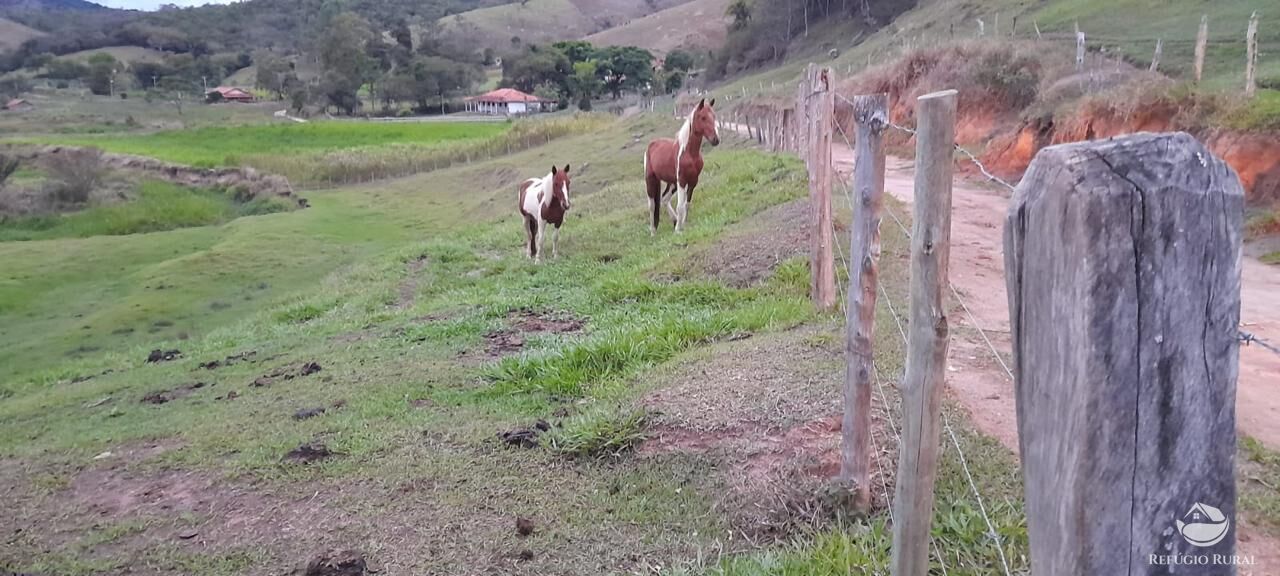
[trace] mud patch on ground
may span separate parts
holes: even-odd
[[[164,404],[190,395],[199,389],[203,388],[207,385],[202,382],[196,382],[185,385],[166,390],[158,391],[147,394],[141,400],[141,402],[151,404]]]
[[[585,326],[585,320],[563,314],[539,312],[527,309],[518,309],[507,313],[502,328],[491,331],[484,335],[484,345],[482,349],[463,352],[459,358],[478,365],[518,354],[523,351],[528,336],[534,334],[568,334],[580,332]]]
[[[214,370],[223,367],[231,366],[243,362],[252,362],[257,355],[257,351],[252,350],[244,352],[230,355],[221,360],[216,360],[200,363],[198,368],[209,370]]]
[[[265,375],[259,377],[252,382],[251,386],[256,387],[267,387],[277,383],[311,375],[321,371],[322,367],[317,362],[304,362],[296,364],[284,366],[273,371]]]
[[[757,284],[768,278],[779,264],[793,257],[807,254],[809,239],[810,203],[806,197],[772,207],[749,218],[724,235],[712,245],[698,251],[690,257],[687,271],[692,274],[709,276],[737,289]]]

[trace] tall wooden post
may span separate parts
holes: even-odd
[[[1235,394],[1238,371],[1243,190],[1234,172],[1189,134],[1145,134],[1046,148],[1037,155],[1017,189],[1005,223],[1004,248],[1012,333],[1018,425],[1033,575],[1048,576],[1095,574],[1168,575],[1235,575],[1235,566],[1228,564],[1236,541],[1234,458],[1236,447]]]
[[[832,174],[832,146],[834,111],[834,93],[831,89],[831,73],[829,69],[810,64],[808,68],[806,84],[811,88],[805,96],[808,111],[808,147],[807,152],[812,215],[811,224],[811,299],[820,310],[829,310],[836,305],[836,294],[831,198]]]
[[[1152,61],[1149,68],[1149,72],[1157,72],[1160,64],[1162,53],[1162,39],[1157,39],[1157,43],[1155,49]]]
[[[948,273],[957,91],[949,90],[921,96],[917,102],[917,168],[914,191],[914,220],[912,238],[909,339],[906,370],[902,388],[903,426],[894,507],[892,570],[893,576],[925,576],[929,567],[928,553],[940,437],[940,417],[949,331],[944,295],[949,282]]]
[[[1080,30],[1077,22],[1075,29],[1076,41],[1076,70],[1078,71],[1083,69],[1086,52],[1086,35]]]
[[[1201,20],[1194,52],[1194,62],[1195,78],[1197,83],[1201,82],[1203,74],[1204,64],[1206,54],[1208,34],[1208,17],[1206,13]]]
[[[1246,66],[1245,93],[1246,97],[1254,97],[1257,88],[1256,81],[1256,68],[1258,53],[1257,41],[1258,23],[1259,25],[1258,13],[1254,11],[1249,21],[1246,38],[1247,61]]]
[[[873,347],[878,276],[878,264],[881,248],[879,235],[885,176],[885,152],[883,134],[888,118],[888,94],[856,96],[853,104],[856,135],[853,191],[856,202],[851,229],[850,254],[852,258],[846,305],[846,369],[844,389],[844,409],[842,425],[841,481],[857,488],[855,503],[862,510],[868,509],[870,501],[871,383],[874,355]]]

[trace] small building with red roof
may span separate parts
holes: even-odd
[[[510,88],[501,88],[481,95],[469,97],[465,99],[468,111],[484,114],[506,115],[510,116],[527,114],[541,111],[548,102],[535,96]]]
[[[233,102],[242,102],[246,103],[255,101],[254,95],[242,89],[235,87],[220,86],[206,91],[206,98],[212,101]],[[215,93],[220,94],[220,99],[211,95]]]

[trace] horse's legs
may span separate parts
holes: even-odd
[[[681,186],[677,188],[677,205],[676,212],[677,212],[675,229],[677,233],[682,231],[687,217],[688,203],[688,199],[691,189],[686,186]]]
[[[545,221],[538,217],[536,228],[536,236],[535,241],[536,245],[534,261],[535,263],[540,263],[542,252],[542,245],[545,227]]]
[[[676,184],[668,184],[663,194],[663,198],[667,209],[673,220],[673,223],[678,221],[678,215],[675,209],[672,205],[672,201],[676,188]]]
[[[558,259],[558,239],[560,228],[560,224],[556,224],[553,233],[553,244],[552,255],[553,259]]]
[[[537,225],[534,219],[526,215],[525,218],[527,242],[528,252],[528,256],[531,260],[536,258],[537,254],[535,242],[534,243],[537,232]]]
[[[655,175],[650,174],[646,174],[646,188],[652,215],[651,226],[650,230],[651,236],[655,234],[659,223],[662,192],[662,184]]]

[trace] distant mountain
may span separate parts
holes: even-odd
[[[62,10],[89,11],[112,10],[112,9],[95,3],[82,0],[0,0],[0,12],[17,11],[57,11]]]
[[[407,23],[431,23],[447,15],[509,3],[516,0],[349,0],[342,2],[327,0],[247,0],[225,5],[214,5],[147,12],[111,9],[85,0],[0,0],[0,17],[47,34],[29,41],[9,56],[7,68],[31,54],[48,53],[58,55],[113,46],[135,46],[179,53],[207,54],[225,52],[250,52],[263,48],[288,53],[310,49],[324,23],[339,11],[348,10],[363,16],[377,29],[384,30]],[[0,44],[0,57],[4,56],[4,46]]]

